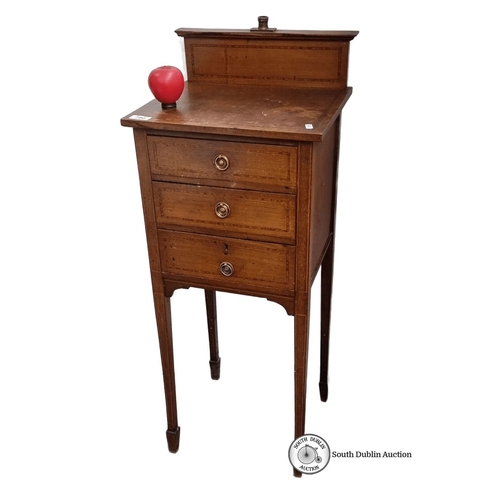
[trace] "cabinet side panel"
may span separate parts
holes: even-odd
[[[147,135],[145,130],[134,129],[134,134],[141,192],[146,233],[153,288],[155,293],[160,293],[163,289],[160,261],[158,240],[156,228],[156,220],[153,195],[148,152]]]
[[[311,241],[310,264],[309,268],[312,280],[315,275],[320,265],[323,254],[326,249],[326,245],[329,240],[331,233],[333,213],[332,212],[332,196],[334,196],[335,163],[334,159],[335,143],[335,136],[334,138],[335,126],[331,128],[323,142],[314,144],[312,169],[313,169],[311,192]]]

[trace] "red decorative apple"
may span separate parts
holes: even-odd
[[[180,97],[184,89],[184,78],[182,72],[177,68],[173,66],[161,66],[150,72],[148,79],[148,85],[155,98],[162,103],[162,108],[165,109],[176,107],[176,102]]]

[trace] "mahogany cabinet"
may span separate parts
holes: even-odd
[[[346,85],[350,42],[358,33],[354,31],[297,31],[268,29],[265,19],[259,18],[259,28],[246,30],[178,29],[175,33],[184,38],[187,73],[185,89],[175,108],[165,109],[155,99],[122,119],[121,124],[133,128],[136,148],[165,390],[168,426],[167,435],[169,451],[178,451],[180,430],[177,418],[170,298],[177,288],[199,287],[205,290],[209,337],[211,377],[218,380],[220,373],[217,332],[216,291],[233,292],[266,298],[281,304],[294,319],[295,439],[305,433],[307,364],[311,285],[317,274],[321,273],[321,362],[319,386],[321,399],[326,402],[328,394],[327,377],[335,228],[335,215],[341,112],[353,90]]]

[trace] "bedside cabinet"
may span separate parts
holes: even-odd
[[[244,30],[179,29],[175,33],[184,38],[188,76],[184,91],[175,108],[163,110],[160,103],[154,100],[122,119],[122,125],[133,128],[136,148],[164,381],[168,425],[167,439],[170,452],[178,451],[180,431],[177,416],[170,299],[176,289],[193,287],[204,288],[208,325],[211,378],[218,379],[220,375],[217,330],[216,290],[262,297],[280,303],[294,319],[295,410],[295,439],[305,433],[305,420],[310,289],[317,273],[321,273],[321,340],[320,397],[325,402],[328,396],[327,377],[335,227],[335,213],[341,112],[352,91],[347,85],[349,43],[358,33],[351,31],[290,31],[269,29],[265,18],[259,18],[259,28]]]

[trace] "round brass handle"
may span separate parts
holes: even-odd
[[[219,154],[214,158],[213,163],[214,167],[220,171],[225,171],[229,166],[229,161],[228,157],[222,154]]]
[[[230,214],[230,207],[227,203],[223,202],[218,202],[215,206],[215,213],[218,217],[223,219],[228,217]]]
[[[230,276],[233,274],[234,270],[234,269],[231,263],[227,262],[222,262],[219,267],[221,273],[225,276]]]

